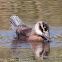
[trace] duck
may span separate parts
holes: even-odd
[[[50,39],[49,26],[46,22],[42,21],[38,21],[32,28],[25,25],[21,19],[17,16],[11,16],[10,19],[10,23],[13,30],[16,34],[16,36],[17,34],[16,39],[19,39],[21,41],[28,41],[32,43],[32,48],[36,57],[42,59],[47,58],[49,53],[50,53]]]

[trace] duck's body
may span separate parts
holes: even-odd
[[[41,41],[45,40],[44,39],[35,33],[32,29],[33,28],[29,28],[23,25],[21,25],[23,26],[19,25],[17,31],[16,29],[17,38],[21,40],[22,41],[39,41],[37,42]]]
[[[41,21],[37,22],[33,28],[30,28],[25,25],[19,18],[18,16],[11,16],[11,21],[10,19],[11,25],[13,29],[16,33],[17,34],[17,38],[21,40],[22,41],[31,41],[32,43],[32,47],[36,56],[41,59],[43,58],[43,57],[39,55],[43,55],[48,56],[48,55],[50,51],[49,38],[50,38],[49,35],[49,28],[48,24],[44,23],[46,22]],[[43,41],[48,40],[45,42]]]

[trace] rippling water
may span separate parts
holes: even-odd
[[[51,47],[51,51],[49,57],[49,59],[42,61],[45,62],[61,62],[62,60],[62,1],[60,0],[8,0],[10,1],[4,0],[0,0],[0,60],[1,62],[5,61],[3,62],[8,62],[12,61],[12,62],[16,61],[15,62],[19,61],[24,62],[24,61],[27,62],[35,62],[39,60],[36,60],[34,55],[31,49],[29,48],[31,48],[31,44],[27,42],[22,41],[22,42],[19,41],[14,39],[13,37],[17,35],[12,31],[12,30],[9,22],[11,14],[12,15],[16,15],[20,17],[26,25],[30,27],[34,26],[35,23],[40,20],[43,21],[47,22],[50,26],[50,32],[51,40],[54,41],[50,43]]]

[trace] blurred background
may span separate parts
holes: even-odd
[[[32,51],[30,51],[31,46],[29,45],[27,44],[29,43],[24,42],[20,43],[22,42],[13,41],[13,37],[17,35],[12,31],[9,21],[11,16],[14,15],[19,16],[27,26],[32,27],[33,27],[36,22],[39,21],[44,21],[48,23],[50,27],[50,31],[51,39],[53,42],[51,42],[51,52],[49,56],[50,58],[46,61],[49,62],[56,62],[54,61],[59,62],[61,62],[62,60],[62,0],[0,0],[0,58],[9,58],[7,57],[12,58],[21,58],[22,55],[22,59],[23,59],[22,62],[23,62],[23,60],[24,60],[28,61],[26,60],[29,58],[28,62],[30,61],[33,62],[38,61],[32,58],[35,56],[33,55]],[[26,53],[29,51],[29,54]],[[29,56],[29,57],[25,57],[25,56]],[[4,62],[5,62],[5,60],[3,60]],[[6,60],[7,61],[9,62],[10,61]],[[46,62],[45,60],[44,62]]]
[[[40,20],[45,21],[51,26],[57,27],[61,27],[62,25],[62,0],[37,0],[39,1],[35,0],[0,0],[0,29],[6,29],[4,30],[9,29],[10,29],[9,21],[9,17],[13,15],[16,15],[20,17],[27,25],[31,25],[32,26],[31,24],[35,24],[36,22]]]

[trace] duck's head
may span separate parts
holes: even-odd
[[[36,23],[35,26],[35,30],[36,34],[40,36],[45,40],[50,41],[49,29],[49,25],[46,23],[42,21],[40,21]]]

